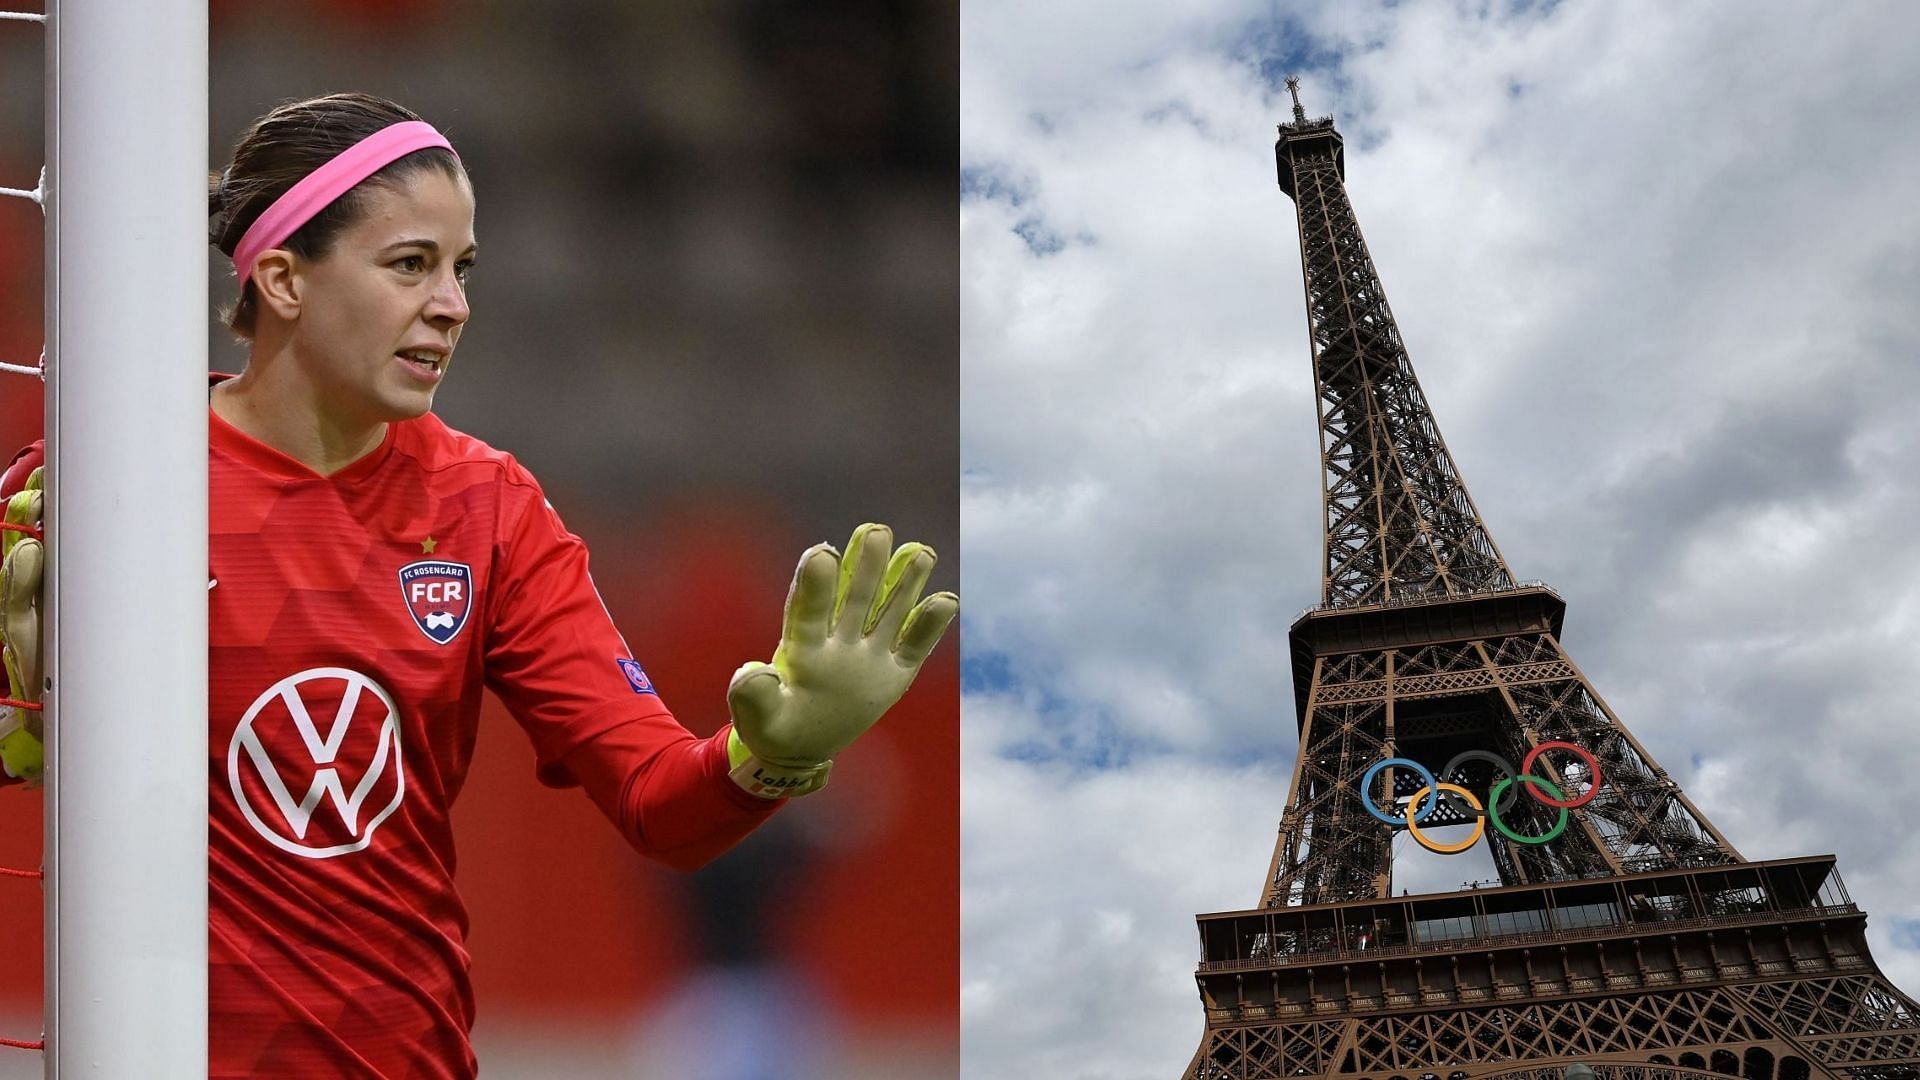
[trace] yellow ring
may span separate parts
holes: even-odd
[[[1465,841],[1450,846],[1437,844],[1428,840],[1413,819],[1412,811],[1433,788],[1423,787],[1409,800],[1406,821],[1409,832],[1427,850],[1442,854],[1451,854],[1463,852],[1479,841],[1485,831],[1486,821],[1484,814],[1477,814],[1472,833]],[[1484,809],[1473,794],[1461,786],[1448,783],[1440,783],[1434,786],[1441,792],[1451,792],[1462,796],[1476,813]]]

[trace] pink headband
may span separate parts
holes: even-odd
[[[371,175],[409,152],[440,146],[452,151],[450,143],[431,125],[422,121],[409,121],[392,124],[358,142],[307,175],[280,197],[250,226],[235,249],[234,264],[243,286],[257,257],[266,250],[279,245],[324,208]]]

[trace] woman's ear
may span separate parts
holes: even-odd
[[[291,322],[298,318],[300,307],[300,283],[295,273],[293,253],[284,248],[271,248],[261,254],[256,261],[251,277],[255,290],[257,304],[270,310],[283,321]]]

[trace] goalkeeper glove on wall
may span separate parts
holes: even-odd
[[[0,533],[0,645],[11,699],[38,703],[42,697],[41,614],[44,546],[37,536],[10,529]],[[43,769],[42,713],[14,706],[0,706],[0,764],[9,778],[37,781]],[[27,480],[25,488],[5,501],[4,520],[11,525],[40,528],[43,510],[43,470],[36,468]]]

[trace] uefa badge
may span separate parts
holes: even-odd
[[[431,641],[444,646],[455,637],[466,623],[471,607],[471,574],[469,565],[444,561],[429,560],[408,564],[399,570],[398,575],[407,609],[416,625]]]
[[[631,658],[617,658],[616,662],[630,686],[636,694],[652,694],[657,696],[657,691],[639,663]]]

